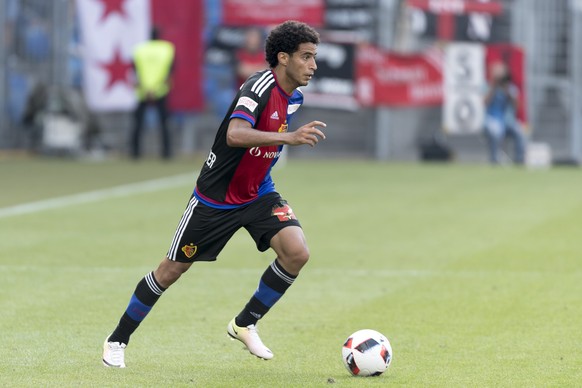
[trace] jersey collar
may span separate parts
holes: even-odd
[[[277,87],[281,94],[283,94],[288,100],[291,96],[292,98],[293,93],[289,94],[281,87],[278,81],[276,73],[272,70],[274,69],[270,69],[274,77]]]

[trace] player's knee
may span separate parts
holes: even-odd
[[[302,267],[308,262],[310,255],[309,249],[305,245],[292,250],[288,252],[282,257],[279,258],[283,263],[284,267],[293,274],[297,274]]]
[[[158,268],[154,273],[154,277],[162,287],[167,288],[177,281],[181,276],[184,273],[188,270],[192,263],[183,263],[169,260],[166,258],[160,264]]]
[[[305,265],[308,261],[310,257],[310,253],[307,247],[305,245],[296,255],[294,259],[296,263],[301,265],[301,266]]]

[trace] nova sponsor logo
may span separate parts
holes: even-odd
[[[255,157],[259,157],[261,155],[261,151],[259,147],[252,147],[249,151],[250,155],[254,156]]]
[[[273,151],[271,152],[266,152],[263,154],[263,158],[266,159],[274,159],[279,157],[281,153],[281,151]]]
[[[254,147],[249,149],[249,154],[254,157],[260,157],[264,159],[274,159],[280,157],[282,151],[263,151],[258,147]]]

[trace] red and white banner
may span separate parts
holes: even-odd
[[[266,26],[278,24],[288,20],[297,20],[308,24],[314,27],[322,26],[324,22],[324,16],[325,0],[295,0],[291,1],[287,0],[223,0],[223,16],[224,24],[229,25],[259,25]]]
[[[94,111],[125,111],[133,109],[136,103],[132,72],[132,53],[136,45],[149,39],[151,28],[154,24],[161,32],[161,38],[171,41],[176,46],[176,61],[172,78],[172,87],[169,98],[169,106],[171,110],[187,111],[200,109],[203,105],[202,86],[203,49],[202,44],[203,12],[203,0],[77,0],[77,11],[79,16],[83,45],[84,73],[84,91],[88,107]]]
[[[417,8],[440,14],[446,13],[455,14],[462,14],[470,12],[496,14],[500,14],[503,10],[502,3],[497,1],[483,0],[407,0],[406,5],[410,7]]]
[[[77,9],[80,23],[83,46],[84,72],[84,83],[83,88],[86,100],[90,109],[96,111],[123,111],[132,109],[135,104],[135,93],[132,82],[132,56],[133,48],[139,43],[148,39],[150,28],[150,13],[149,0],[77,0]]]
[[[383,51],[373,46],[366,45],[359,48],[357,54],[356,66],[357,82],[357,98],[363,106],[423,106],[440,104],[443,100],[443,77],[442,73],[443,59],[443,54],[441,50],[433,48],[424,53],[419,54],[403,55]]]

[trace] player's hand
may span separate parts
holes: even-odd
[[[324,139],[326,138],[325,134],[317,127],[326,127],[326,123],[319,121],[313,121],[288,134],[290,135],[289,145],[298,145],[307,144],[313,147],[318,143],[320,139]]]

